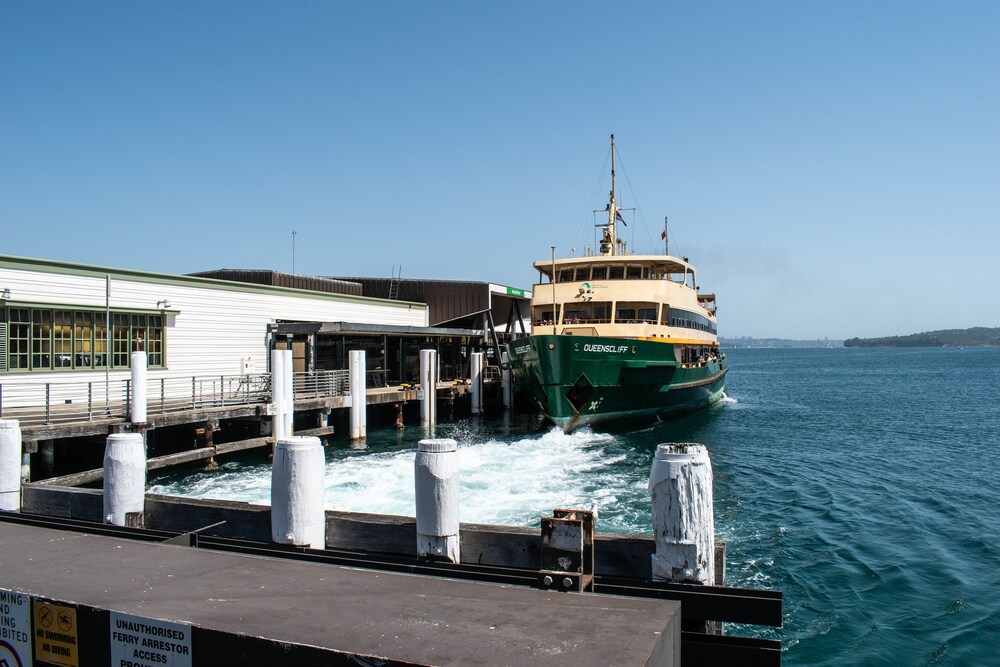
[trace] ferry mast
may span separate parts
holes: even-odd
[[[609,203],[604,211],[608,213],[608,222],[596,226],[603,229],[603,234],[600,244],[600,254],[613,256],[627,254],[623,248],[618,247],[624,243],[617,237],[617,221],[625,223],[620,213],[621,210],[632,210],[630,209],[622,209],[617,206],[615,195],[615,144],[613,133],[610,137],[611,145],[611,188],[609,198]],[[595,209],[595,213],[600,211]]]

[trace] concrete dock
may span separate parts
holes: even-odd
[[[595,665],[680,665],[680,604],[673,601],[584,594],[555,593],[527,588],[358,569],[228,553],[0,522],[0,588],[108,614],[105,610],[192,626],[191,664],[303,664],[565,665],[575,667]],[[290,649],[275,652],[276,659],[263,660],[266,652],[241,653],[239,638],[312,648],[310,661],[297,661]],[[99,622],[85,638],[81,621],[80,664],[97,664],[86,656],[108,656],[108,634],[101,635]],[[328,652],[330,661],[313,662]],[[214,646],[213,637],[228,637]]]

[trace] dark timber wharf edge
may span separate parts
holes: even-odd
[[[469,524],[461,525],[462,564],[422,560],[415,557],[415,526],[413,518],[326,511],[327,543],[324,551],[280,546],[270,543],[270,507],[233,502],[196,500],[147,495],[141,529],[102,525],[102,491],[33,484],[23,487],[22,514],[0,512],[0,587],[76,609],[79,665],[106,665],[110,663],[109,628],[111,611],[190,624],[192,665],[408,665],[417,664],[676,665],[780,665],[780,642],[709,633],[718,622],[781,626],[781,592],[656,582],[635,573],[649,573],[652,538],[591,533],[579,555],[594,576],[588,591],[537,590],[549,543],[536,530]]]

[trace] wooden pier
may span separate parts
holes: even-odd
[[[180,654],[188,665],[526,665],[543,664],[569,667],[679,665],[680,603],[633,598],[579,597],[570,605],[564,595],[523,588],[288,560],[91,534],[85,527],[71,532],[0,522],[0,558],[13,564],[0,574],[0,586],[57,610],[67,619],[59,636],[83,665],[113,664],[110,654],[126,642],[141,666]],[[168,635],[174,642],[123,640],[122,626],[138,639],[147,634]],[[136,628],[166,628],[144,633]],[[127,617],[128,625],[114,622]]]
[[[43,384],[36,387],[32,396],[4,394],[0,384],[0,418],[19,420],[24,453],[32,456],[32,482],[58,475],[62,485],[84,484],[100,479],[100,457],[103,452],[103,438],[112,433],[140,431],[147,434],[150,451],[150,470],[200,460],[214,461],[215,456],[274,445],[271,435],[272,408],[269,376],[245,376],[195,377],[149,383],[147,421],[137,425],[128,420],[129,381],[119,381],[110,388],[89,383],[76,386],[62,384],[56,389]],[[294,410],[296,434],[323,436],[335,432],[330,416],[346,415],[352,400],[347,390],[347,371],[321,371],[295,374]],[[403,423],[404,406],[417,402],[421,393],[417,385],[370,386],[378,382],[372,376],[365,392],[366,407],[395,406],[392,417],[398,424]],[[451,407],[469,400],[470,385],[463,380],[438,381],[435,392],[439,405]],[[93,443],[93,455],[74,465],[56,461],[55,445],[72,446],[78,455]],[[179,451],[156,438],[161,433],[171,441],[190,441],[192,445]],[[499,382],[486,380],[486,397],[498,402]]]
[[[0,512],[0,560],[11,565],[0,572],[0,587],[75,611],[82,627],[89,622],[91,639],[85,648],[96,664],[107,664],[108,615],[128,614],[172,624],[194,637],[192,664],[239,664],[253,656],[273,665],[352,664],[353,657],[364,657],[362,664],[410,664],[696,665],[706,664],[781,665],[780,641],[706,633],[712,621],[781,626],[781,592],[662,582],[650,578],[650,556],[656,547],[651,536],[593,534],[593,581],[586,591],[537,589],[546,546],[544,530],[462,523],[462,562],[420,559],[415,555],[416,530],[414,518],[326,511],[326,549],[281,546],[270,543],[270,507],[243,503],[146,495],[143,529],[101,525],[102,491],[31,484],[23,489],[22,514]]]

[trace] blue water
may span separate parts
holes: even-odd
[[[597,507],[600,531],[649,533],[650,518],[646,484],[652,452],[660,442],[701,442],[709,447],[715,469],[716,529],[728,543],[727,585],[781,589],[785,595],[783,628],[739,627],[734,632],[783,640],[783,664],[1000,665],[1000,382],[1000,349],[838,349],[834,350],[732,350],[726,400],[712,409],[630,432],[561,434],[532,416],[461,421],[440,426],[436,435],[459,440],[462,471],[462,520],[538,526],[538,517],[556,507]],[[370,433],[366,449],[354,449],[335,437],[327,450],[327,504],[338,509],[413,515],[412,471],[413,447],[423,432],[410,426],[401,434],[387,428]],[[171,473],[152,480],[155,492],[269,502],[269,467],[248,456],[212,473]]]

